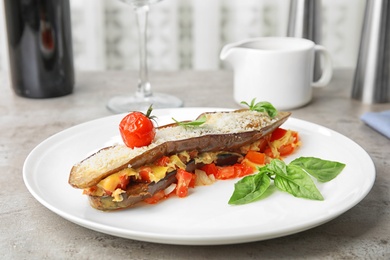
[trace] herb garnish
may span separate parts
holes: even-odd
[[[194,127],[199,126],[205,123],[206,121],[206,116],[204,115],[200,116],[200,117],[193,121],[183,121],[181,122],[173,118],[172,118],[177,124],[177,125],[185,127]]]
[[[267,165],[258,168],[258,174],[247,176],[236,183],[234,191],[229,201],[229,204],[236,205],[246,204],[261,199],[261,197],[271,185],[271,179],[278,189],[287,192],[296,197],[317,200],[324,200],[324,199],[309,175],[312,176],[321,182],[327,182],[335,178],[344,168],[345,164],[339,162],[323,160],[315,157],[301,157],[294,160],[287,165],[282,161],[278,159],[274,159]]]
[[[145,115],[145,116],[156,123],[157,116],[151,115],[151,114],[153,110],[153,104],[151,104],[148,109]]]
[[[240,103],[249,107],[249,110],[260,112],[266,112],[271,118],[275,117],[278,113],[278,112],[274,106],[271,103],[264,101],[256,103],[255,104],[256,98],[254,98],[249,105],[247,102],[243,101]]]

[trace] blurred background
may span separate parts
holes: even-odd
[[[219,61],[219,52],[224,44],[251,37],[268,36],[286,36],[290,0],[282,0],[164,0],[151,8],[149,19],[148,36],[148,62],[151,70],[207,70],[224,69],[224,64]],[[74,64],[76,70],[126,70],[131,69],[138,70],[138,39],[135,15],[131,7],[116,0],[70,0],[71,6]],[[335,68],[355,68],[356,64],[365,5],[365,0],[322,0],[322,39],[320,43],[328,49],[332,55]],[[0,6],[0,70],[8,70],[8,57],[3,0]]]

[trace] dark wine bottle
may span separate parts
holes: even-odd
[[[73,92],[74,80],[74,75],[70,7],[69,0],[5,0],[5,11],[8,40],[9,58],[11,81],[12,86],[16,94],[20,96],[32,98],[46,98],[63,96]]]

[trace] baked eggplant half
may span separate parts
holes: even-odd
[[[94,154],[75,164],[70,171],[69,184],[75,188],[84,189],[84,194],[88,195],[91,206],[100,210],[113,210],[127,208],[154,196],[158,193],[167,189],[177,182],[177,171],[183,169],[187,172],[192,173],[210,163],[219,166],[233,165],[240,162],[251,147],[267,141],[274,130],[278,128],[287,120],[291,113],[279,111],[276,116],[271,118],[267,113],[254,111],[246,109],[232,111],[204,113],[198,116],[205,118],[205,123],[195,127],[186,127],[176,123],[168,125],[157,127],[155,138],[150,145],[132,149],[122,144],[103,148]]]

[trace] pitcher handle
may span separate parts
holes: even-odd
[[[320,57],[323,61],[323,65],[321,77],[316,81],[312,82],[312,86],[315,87],[323,87],[327,85],[330,81],[332,77],[333,73],[333,66],[331,56],[327,50],[322,46],[317,44],[314,48],[316,54],[319,53],[318,57]]]

